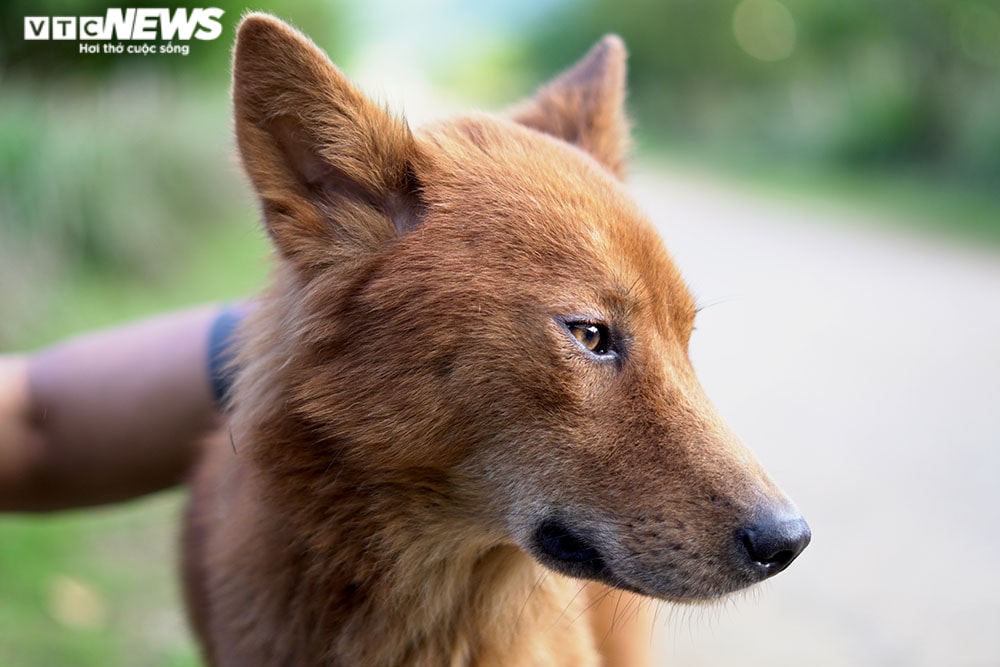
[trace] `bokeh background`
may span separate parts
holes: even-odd
[[[995,567],[1000,519],[995,473],[1000,462],[1000,3],[992,0],[586,0],[304,2],[267,0],[252,5],[298,24],[367,90],[417,121],[455,108],[506,106],[579,57],[602,33],[619,32],[630,48],[630,105],[637,129],[634,192],[660,229],[705,306],[691,352],[710,394],[812,520],[815,542],[791,569],[753,595],[711,608],[663,609],[650,633],[663,665],[1000,665],[1000,582]],[[190,55],[80,55],[75,42],[23,41],[23,16],[100,15],[110,3],[93,0],[7,0],[0,10],[0,352],[34,349],[78,332],[185,305],[251,296],[267,275],[267,248],[233,151],[228,108],[228,55],[242,2],[169,4],[225,8],[223,36],[213,42],[192,42]],[[176,491],[120,507],[41,517],[0,516],[0,665],[198,665],[184,624],[174,574],[176,517],[184,496]]]

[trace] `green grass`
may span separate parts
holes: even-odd
[[[0,664],[29,666],[58,665],[114,665],[159,666],[200,664],[183,624],[175,573],[174,524],[181,496],[168,494],[111,510],[28,518],[6,517],[0,520],[0,627]],[[60,583],[67,580],[87,589],[98,604],[96,612],[60,594]],[[70,616],[60,609],[70,606]]]
[[[175,538],[181,494],[171,493],[119,507],[46,517],[0,517],[0,663],[27,667],[57,665],[123,665],[177,667],[199,664],[185,629],[177,587]],[[139,284],[94,272],[75,277],[52,297],[46,322],[24,339],[34,344],[58,339],[70,331],[84,330],[198,302],[233,299],[252,294],[263,279],[266,249],[252,219],[243,224],[212,228],[171,277],[155,285]],[[66,577],[89,586],[104,603],[106,616],[96,627],[79,628],[60,623],[53,609],[53,582]]]
[[[266,273],[267,245],[252,201],[234,165],[226,87],[203,88],[175,82],[130,78],[87,87],[65,82],[50,88],[35,83],[5,81],[0,120],[0,352],[35,349],[77,333],[199,303],[235,300],[256,293]],[[43,516],[0,515],[0,666],[49,667],[54,665],[184,667],[200,664],[185,625],[178,588],[176,538],[183,493],[173,492],[115,507]]]
[[[197,653],[186,630],[177,583],[176,551],[177,517],[184,496],[179,492],[171,492],[118,507],[45,516],[0,516],[0,665],[48,667],[52,665],[182,667],[198,665]],[[207,228],[191,251],[178,261],[169,275],[153,282],[137,282],[93,269],[71,275],[46,301],[47,316],[31,329],[22,331],[21,344],[31,348],[63,337],[72,331],[87,330],[195,303],[236,299],[255,293],[266,272],[266,244],[251,214],[244,220]],[[68,579],[80,583],[101,601],[105,611],[92,627],[76,627],[58,619],[58,584]]]

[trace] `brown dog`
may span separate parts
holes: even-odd
[[[684,601],[718,597],[761,580],[785,568],[810,540],[808,526],[715,413],[695,378],[686,353],[696,306],[656,233],[621,188],[627,126],[623,110],[625,48],[614,36],[601,41],[582,61],[505,117],[468,115],[425,127],[417,132],[360,94],[310,41],[273,17],[250,15],[241,23],[235,53],[233,93],[238,144],[279,258],[272,285],[244,328],[229,442],[209,450],[195,480],[185,539],[185,566],[190,608],[209,663],[220,666],[597,665],[604,632],[582,618],[608,586],[663,600]]]

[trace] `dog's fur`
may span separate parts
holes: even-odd
[[[239,148],[278,256],[272,284],[244,326],[229,441],[208,450],[195,478],[185,537],[185,570],[190,611],[210,664],[220,666],[597,665],[603,636],[584,618],[608,586],[671,601],[718,597],[762,578],[735,558],[733,533],[765,506],[788,503],[718,417],[697,383],[686,353],[696,306],[660,240],[621,187],[628,129],[623,109],[625,47],[608,36],[574,67],[503,117],[467,114],[416,132],[358,92],[315,46],[293,29],[267,16],[249,15],[239,29],[234,65],[234,112]],[[538,544],[544,524],[571,532],[550,539],[594,557],[566,563]],[[574,339],[577,323],[596,325],[613,349],[594,355]],[[585,587],[574,575],[599,581]]]

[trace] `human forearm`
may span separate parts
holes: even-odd
[[[17,409],[23,422],[1,437],[20,444],[6,448],[11,459],[6,476],[0,467],[0,509],[29,511],[55,509],[112,502],[169,487],[183,478],[193,458],[196,444],[218,420],[209,388],[205,362],[208,331],[219,308],[210,306],[175,313],[75,338],[22,359],[17,370],[25,382],[19,393],[11,392],[21,404]]]

